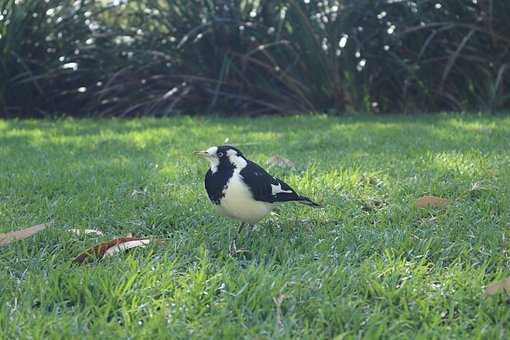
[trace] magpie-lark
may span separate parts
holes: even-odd
[[[275,203],[295,201],[313,207],[321,206],[308,198],[297,194],[291,187],[281,180],[269,174],[261,167],[248,159],[235,147],[222,145],[211,147],[204,151],[196,152],[210,163],[210,167],[205,176],[205,188],[210,199],[216,208],[217,212],[224,216],[242,221],[238,233],[247,224],[253,225],[270,213],[274,207]]]

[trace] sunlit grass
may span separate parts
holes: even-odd
[[[506,338],[510,313],[504,298],[482,299],[484,285],[509,275],[508,232],[510,225],[510,119],[462,116],[327,118],[326,116],[248,119],[195,118],[114,120],[0,121],[0,233],[52,220],[56,227],[35,237],[0,249],[0,329],[7,338],[103,337],[108,336],[137,337],[335,337],[464,337]],[[207,165],[194,157],[192,151],[223,142],[227,138],[242,149],[247,156],[263,165],[275,153],[295,161],[296,170],[271,169],[301,192],[322,203],[326,209],[314,210],[287,204],[241,241],[250,253],[235,259],[228,255],[228,245],[237,224],[214,215],[202,185]],[[167,239],[165,246],[155,246],[84,266],[71,265],[72,258],[97,241],[130,233]],[[443,196],[453,201],[447,209],[416,210],[414,199],[427,194]],[[79,236],[63,231],[68,228],[101,228],[106,237]],[[465,195],[476,181],[484,188],[476,195]],[[278,313],[275,300],[282,300]]]

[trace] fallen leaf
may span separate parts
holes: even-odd
[[[152,241],[149,239],[139,239],[141,240],[126,241],[128,242],[121,243],[111,247],[104,253],[104,257],[108,256],[112,256],[122,251],[137,247],[146,247],[144,246],[148,244]]]
[[[494,282],[488,285],[485,291],[484,295],[487,297],[487,296],[491,296],[500,293],[510,293],[510,277],[509,277],[501,281],[495,282]]]
[[[92,229],[68,229],[68,231],[75,234],[79,236],[82,235],[92,235],[103,236],[104,234],[100,230]]]
[[[5,246],[17,240],[22,240],[27,238],[45,229],[51,224],[46,223],[44,224],[40,224],[24,229],[6,233],[4,234],[0,234],[0,246]]]
[[[271,166],[275,166],[285,168],[294,168],[295,166],[295,164],[291,161],[288,159],[278,155],[274,155],[267,161],[267,165]]]
[[[421,208],[434,207],[439,208],[447,206],[450,203],[448,199],[443,198],[434,196],[423,196],[416,201],[416,206],[417,208]]]
[[[97,258],[101,259],[106,256],[110,256],[118,253],[123,250],[125,250],[136,247],[144,246],[152,240],[148,239],[144,239],[136,237],[129,236],[127,237],[122,237],[118,238],[105,242],[101,243],[90,248],[81,254],[76,257],[72,262],[79,263],[84,263],[87,259],[92,258]]]

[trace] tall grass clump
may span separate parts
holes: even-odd
[[[411,113],[444,110],[504,110],[510,107],[508,67],[510,62],[510,4],[505,1],[416,1],[326,0],[321,1],[295,0],[208,0],[64,1],[7,0],[3,6],[0,24],[1,67],[0,110],[11,115],[60,112],[78,115],[129,115],[187,113],[258,114],[320,111],[334,113],[362,111]]]
[[[39,115],[57,112],[79,104],[86,99],[76,91],[96,72],[88,69],[83,64],[78,66],[77,61],[86,58],[82,53],[91,33],[86,21],[93,13],[88,11],[86,2],[74,4],[70,1],[4,0],[0,5],[0,110],[9,115]]]

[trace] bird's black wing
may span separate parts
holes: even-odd
[[[305,204],[313,206],[319,206],[307,198],[298,194],[287,184],[283,181],[269,174],[261,167],[255,163],[248,160],[247,166],[241,170],[240,174],[243,178],[244,182],[247,184],[251,191],[255,200],[272,203],[279,202],[298,201]]]

